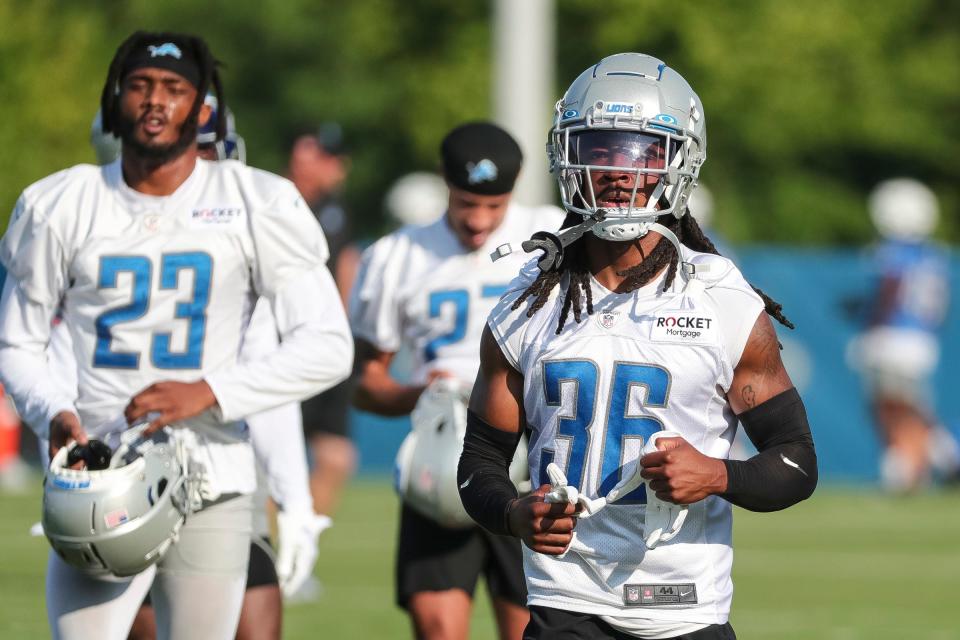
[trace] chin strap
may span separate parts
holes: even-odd
[[[545,273],[561,267],[565,248],[582,237],[587,232],[604,219],[602,211],[595,216],[587,218],[581,223],[555,233],[544,231],[535,232],[530,239],[521,243],[521,248],[528,254],[540,249],[543,253],[537,260],[538,268]],[[680,260],[680,273],[687,285],[701,274],[709,272],[710,264],[695,264]],[[648,230],[656,231],[673,244],[679,256],[683,256],[682,244],[674,232],[660,223],[654,222],[648,226]],[[509,242],[498,247],[489,255],[494,262],[516,251]]]
[[[554,233],[543,231],[535,232],[530,239],[521,243],[521,248],[528,253],[538,250],[544,251],[538,260],[538,266],[542,272],[548,272],[557,269],[562,263],[565,248],[580,238],[594,226],[603,219],[602,212],[593,217],[586,218],[582,223]],[[508,243],[500,246],[491,254],[491,261],[496,261],[514,252],[512,245]]]

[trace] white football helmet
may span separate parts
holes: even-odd
[[[100,165],[110,164],[120,156],[122,144],[119,138],[112,133],[104,133],[102,129],[102,113],[99,108],[91,124],[90,143],[94,150],[97,162]]]
[[[413,172],[398,179],[389,189],[384,200],[386,208],[392,218],[401,224],[423,225],[437,220],[447,210],[449,194],[447,186],[443,179],[436,174],[425,172]]]
[[[714,207],[714,199],[710,190],[703,184],[699,184],[690,197],[688,203],[689,213],[694,216],[700,227],[707,229],[712,226]]]
[[[160,559],[175,539],[188,514],[197,507],[196,480],[189,472],[188,457],[181,442],[171,439],[168,429],[143,439],[138,428],[125,433],[121,445],[111,457],[109,468],[101,470],[73,470],[66,467],[69,452],[77,443],[61,448],[52,461],[45,477],[42,516],[43,530],[53,548],[67,563],[93,575],[131,576],[141,572]]]
[[[624,53],[607,57],[585,71],[573,82],[556,106],[556,113],[547,148],[551,171],[557,178],[564,208],[598,221],[590,230],[605,240],[631,240],[646,234],[659,215],[670,213],[679,218],[686,212],[686,206],[706,157],[705,117],[700,99],[683,77],[660,60],[644,54]],[[591,176],[597,172],[621,172],[633,176],[626,190],[596,194]],[[645,185],[653,186],[655,180],[655,186],[647,202],[639,207],[635,199],[639,188]]]
[[[876,186],[869,197],[869,208],[871,219],[878,230],[884,237],[902,240],[921,240],[931,235],[935,229],[939,216],[939,208],[936,196],[928,187],[916,180],[908,178],[895,178],[883,182]]]
[[[244,138],[238,133],[234,116],[229,107],[224,110],[220,110],[218,100],[214,94],[208,93],[203,102],[212,108],[211,115],[206,124],[198,127],[197,142],[200,147],[209,146],[215,149],[217,161],[235,159],[246,164],[246,151]],[[217,120],[225,114],[226,120],[226,134],[223,140],[217,140]]]
[[[468,390],[453,378],[438,378],[424,391],[411,415],[411,430],[399,449],[396,460],[395,477],[396,489],[405,503],[447,528],[464,528],[476,525],[462,505],[457,484],[457,471],[466,431]],[[521,439],[510,467],[510,478],[522,490],[527,473],[527,449],[525,440]]]

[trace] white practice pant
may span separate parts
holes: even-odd
[[[231,640],[235,635],[245,590],[251,533],[252,497],[244,495],[216,502],[191,515],[180,530],[179,537],[156,566],[128,579],[101,579],[92,577],[68,565],[54,552],[50,551],[46,581],[47,614],[52,636],[55,640],[125,640],[138,610],[149,590],[155,611],[158,640]]]

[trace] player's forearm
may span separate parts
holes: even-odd
[[[378,362],[367,362],[361,364],[360,380],[354,394],[353,402],[357,408],[384,416],[401,416],[411,414],[420,396],[426,387],[422,385],[404,385],[397,382]]]
[[[752,511],[774,511],[786,508],[809,497],[816,487],[818,475],[815,449],[802,401],[795,389],[789,389],[739,416],[751,441],[757,446],[759,454],[745,461],[726,460],[726,487],[720,495],[732,503]]]
[[[458,467],[457,479],[461,500],[466,511],[476,522],[492,533],[500,535],[513,535],[509,523],[509,512],[511,504],[518,498],[518,493],[509,476],[509,468],[521,435],[500,430],[492,426],[471,410],[469,411],[463,450]]]

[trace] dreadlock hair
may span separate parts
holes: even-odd
[[[562,265],[548,272],[541,272],[512,305],[512,309],[518,309],[526,299],[534,298],[526,312],[526,317],[530,318],[545,305],[555,287],[567,276],[567,285],[556,331],[558,335],[562,332],[571,308],[577,324],[582,320],[582,306],[585,299],[587,315],[593,315],[591,276],[586,259],[585,238],[581,237],[564,249]],[[665,267],[669,267],[665,275],[663,291],[667,291],[674,282],[679,258],[676,248],[665,238],[638,264],[617,274],[626,277],[621,288],[624,293],[632,292],[648,283]],[[680,241],[689,248],[699,252],[720,255],[712,241],[705,235],[694,217],[688,211],[679,219],[671,215],[662,215],[658,221],[675,233]],[[784,326],[793,329],[793,325],[782,312],[782,306],[758,288],[750,285],[764,302],[766,312]],[[561,228],[566,228],[580,223],[582,219],[579,214],[568,213]]]
[[[117,125],[120,117],[120,85],[123,79],[121,75],[130,54],[149,43],[160,41],[175,41],[190,52],[191,56],[197,61],[200,69],[200,81],[197,87],[197,97],[187,120],[197,118],[206,96],[212,85],[218,104],[218,111],[222,114],[226,114],[226,103],[222,83],[217,68],[220,63],[212,54],[206,42],[200,37],[181,33],[136,31],[119,46],[110,64],[106,81],[101,96],[102,132],[107,133],[118,131]],[[218,117],[216,124],[216,141],[226,138],[227,126],[227,117]]]

